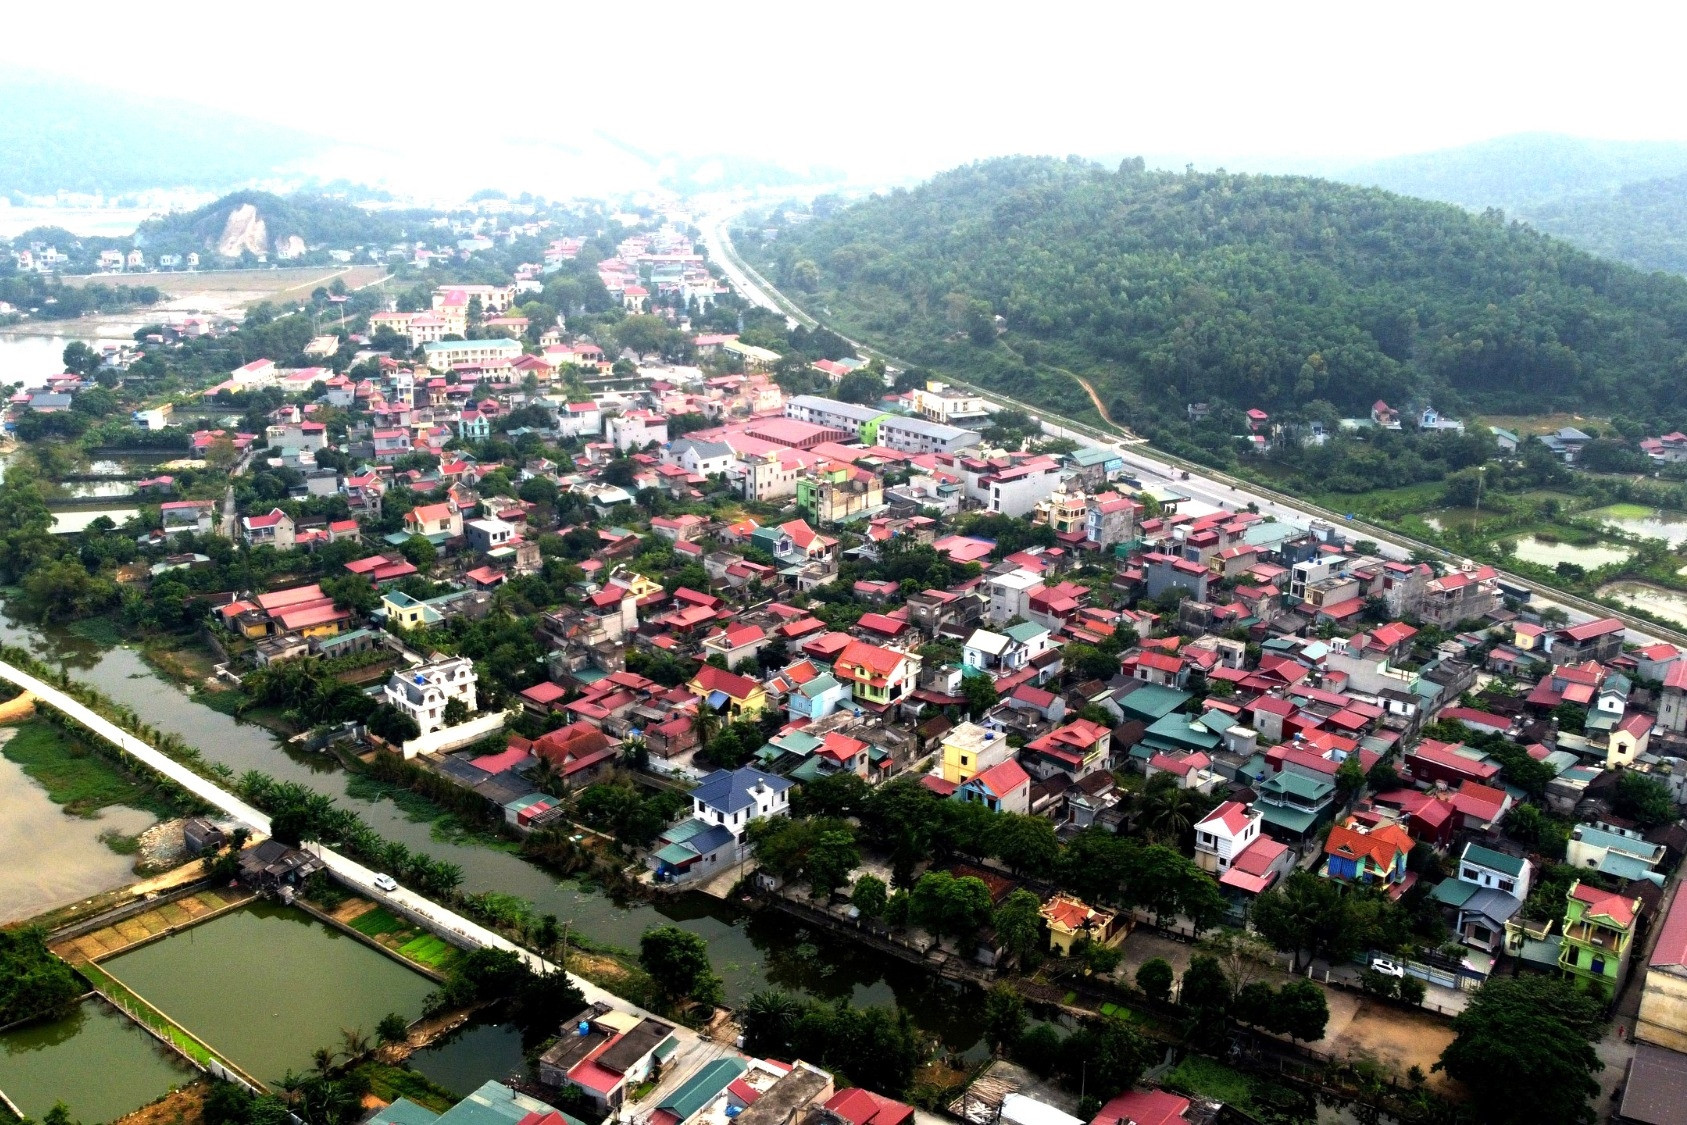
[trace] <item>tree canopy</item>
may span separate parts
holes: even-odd
[[[1166,419],[1194,400],[1288,412],[1316,399],[1361,416],[1377,398],[1501,410],[1590,409],[1639,400],[1653,404],[1666,427],[1687,421],[1687,282],[1604,261],[1493,212],[1483,214],[1370,189],[1299,177],[1108,170],[1076,159],[1003,158],[954,169],[911,191],[896,191],[783,230],[765,248],[747,245],[783,284],[800,268],[809,271],[815,306],[830,309],[842,329],[882,341],[919,364],[968,371],[968,378],[1049,406],[1090,409],[1082,388],[1049,368],[1075,370],[1138,423],[1137,412]],[[1002,316],[1007,334],[997,337],[990,315]]]

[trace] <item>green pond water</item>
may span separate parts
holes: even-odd
[[[259,904],[214,919],[100,964],[106,971],[259,1080],[272,1084],[289,1070],[306,1071],[316,1047],[339,1048],[342,1029],[359,1029],[370,1037],[383,1014],[396,1011],[410,1021],[421,1014],[423,998],[435,987],[433,982],[390,958],[292,908]]]
[[[1561,562],[1568,562],[1590,570],[1615,562],[1621,562],[1629,557],[1630,551],[1624,548],[1604,545],[1588,546],[1545,540],[1533,535],[1517,538],[1515,556],[1521,560],[1551,567]]]
[[[0,1088],[27,1115],[38,1120],[58,1101],[66,1102],[72,1118],[91,1124],[117,1118],[197,1078],[199,1073],[116,1010],[97,998],[83,1001],[63,1017],[0,1034]]]

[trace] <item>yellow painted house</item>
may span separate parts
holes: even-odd
[[[1070,895],[1058,893],[1042,906],[1040,913],[1048,926],[1051,951],[1068,956],[1083,937],[1096,944],[1111,945],[1120,940],[1129,932],[1129,925],[1121,925],[1119,916],[1111,911],[1090,906]]]
[[[763,685],[754,679],[703,664],[686,687],[707,706],[711,706],[729,719],[757,717],[766,709],[767,699]]]
[[[1002,733],[989,731],[972,722],[963,722],[942,736],[940,775],[945,782],[958,785],[1011,756],[1013,751]]]

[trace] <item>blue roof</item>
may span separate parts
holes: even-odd
[[[732,771],[718,770],[704,778],[690,795],[694,800],[702,802],[706,807],[726,813],[731,813],[750,808],[755,804],[750,793],[759,783],[776,794],[792,788],[792,782],[767,772],[750,767],[741,767]]]

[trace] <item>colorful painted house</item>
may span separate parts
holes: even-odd
[[[914,654],[883,648],[860,641],[851,641],[839,654],[833,665],[832,674],[837,680],[850,686],[855,704],[880,712],[899,703],[917,687],[920,658]]]
[[[767,705],[766,692],[762,684],[753,679],[705,664],[700,666],[686,688],[708,706],[733,718],[753,718],[760,715]]]
[[[1368,826],[1350,817],[1345,823],[1333,826],[1325,845],[1326,864],[1323,873],[1325,877],[1344,883],[1382,887],[1394,898],[1405,892],[1414,878],[1407,868],[1407,860],[1414,844],[1410,835],[1398,825],[1391,823]]]
[[[1584,885],[1578,879],[1568,891],[1559,961],[1559,968],[1580,987],[1595,991],[1605,999],[1613,997],[1624,979],[1636,926],[1642,906],[1642,900]]]

